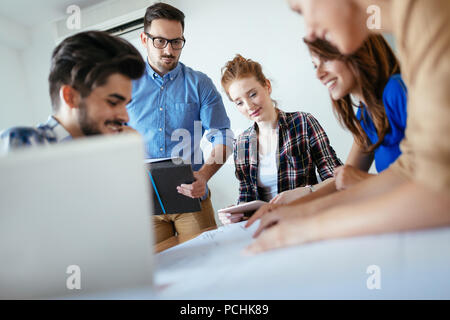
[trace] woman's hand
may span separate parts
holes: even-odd
[[[255,221],[259,219],[266,214],[282,206],[281,204],[277,204],[267,203],[269,204],[265,204],[258,209],[248,220],[248,221],[245,226],[247,228],[251,226]]]
[[[244,214],[242,213],[231,213],[220,212],[218,215],[219,219],[223,225],[231,224],[232,223],[236,223],[244,220]]]
[[[315,211],[314,207],[306,204],[300,205],[288,206],[290,205],[267,204],[260,208],[249,220],[244,227],[249,227],[258,219],[260,219],[260,223],[257,229],[253,235],[253,237],[258,237],[264,230],[269,229],[273,226],[285,220],[289,220],[295,218],[301,218],[313,215]]]
[[[311,193],[311,189],[308,187],[298,187],[298,188],[291,190],[285,191],[279,194],[273,198],[270,202],[270,203],[279,204],[286,204],[290,203]]]
[[[220,221],[223,225],[226,225],[232,223],[236,223],[245,220],[247,220],[247,217],[244,216],[244,213],[235,213],[219,212],[218,215],[218,217]],[[231,205],[227,207],[225,208],[228,208],[233,206],[235,205]]]
[[[374,175],[368,173],[349,165],[344,165],[336,168],[334,172],[336,188],[338,190],[345,190],[361,181],[374,176]]]
[[[266,251],[291,246],[302,244],[309,242],[318,240],[318,230],[316,221],[314,216],[297,216],[288,218],[279,219],[274,223],[268,225],[264,232],[257,234],[257,238],[247,247],[244,250],[244,254],[249,255],[257,254]],[[265,215],[262,219],[266,218],[269,215]],[[283,215],[280,211],[278,215]]]

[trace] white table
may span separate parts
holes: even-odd
[[[343,239],[321,242],[273,251],[250,257],[241,255],[242,249],[251,242],[251,231],[244,231],[241,225],[235,225],[208,232],[192,240],[157,254],[157,271],[154,279],[158,286],[170,285],[155,295],[163,299],[450,299],[450,228]],[[371,274],[365,273],[370,265],[377,265],[380,269],[381,289],[369,290],[366,283]]]
[[[162,252],[156,255],[155,287],[121,291],[102,295],[82,296],[83,299],[226,299],[381,299],[450,299],[450,228],[444,228],[421,231],[370,236],[321,242],[277,250],[249,257],[241,254],[242,249],[252,242],[251,235],[253,230],[244,230],[240,224],[206,232],[196,238]],[[367,267],[376,264],[381,270],[381,289],[368,290],[366,282],[371,275],[366,273]]]

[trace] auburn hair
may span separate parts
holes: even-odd
[[[350,69],[355,78],[357,87],[361,90],[362,96],[375,127],[378,135],[378,141],[373,145],[357,118],[353,108],[354,107],[362,108],[362,105],[355,105],[352,101],[350,93],[338,100],[332,100],[333,110],[340,123],[345,127],[353,134],[355,141],[369,153],[373,152],[383,141],[385,136],[389,129],[389,124],[385,109],[383,102],[383,95],[384,89],[390,77],[394,74],[400,73],[400,65],[395,55],[387,42],[382,35],[371,35],[355,53],[348,55],[342,55],[338,49],[325,40],[317,39],[313,41],[304,40],[311,53],[317,55],[320,59],[329,60],[339,60],[345,62]],[[361,113],[362,120],[365,121],[363,113]]]
[[[250,59],[247,59],[238,53],[233,60],[228,61],[222,69],[222,73],[221,84],[225,91],[229,99],[232,100],[228,93],[228,89],[230,85],[233,81],[245,78],[251,77],[255,77],[258,82],[265,88],[267,84],[267,79],[262,71],[262,66],[257,62]]]

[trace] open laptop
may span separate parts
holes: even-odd
[[[86,138],[51,146],[20,151],[0,159],[0,298],[24,299],[66,297],[105,292],[113,290],[151,287],[153,279],[153,236],[151,220],[151,193],[143,162],[142,142],[139,136],[131,134],[122,136]]]

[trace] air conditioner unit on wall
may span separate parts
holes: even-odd
[[[142,17],[137,19],[123,24],[112,28],[107,30],[106,31],[116,36],[121,36],[133,31],[140,29],[143,29],[144,25],[144,22]]]
[[[109,0],[90,7],[81,8],[80,15],[80,29],[69,29],[66,22],[71,14],[68,13],[66,18],[55,21],[55,42],[58,43],[70,35],[83,31],[92,30],[96,30],[107,31],[115,35],[121,35],[138,29],[143,28],[143,19],[146,8],[156,1],[144,0]]]

